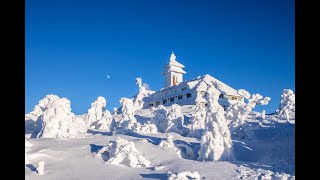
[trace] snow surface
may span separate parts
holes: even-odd
[[[48,95],[37,104],[33,111],[25,115],[26,130],[25,167],[25,179],[121,179],[125,180],[148,179],[244,179],[295,179],[295,121],[294,111],[290,111],[289,121],[278,114],[268,114],[252,111],[253,107],[257,104],[266,104],[270,99],[257,95],[250,96],[246,90],[240,92],[250,99],[244,106],[250,106],[245,112],[245,116],[237,116],[242,111],[236,108],[232,110],[233,119],[224,111],[217,101],[220,91],[213,87],[208,92],[206,99],[208,103],[207,107],[193,106],[195,105],[161,107],[146,109],[135,109],[133,99],[123,98],[121,102],[121,112],[114,114],[108,113],[105,109],[104,98],[98,98],[92,105],[90,113],[82,115],[74,115],[71,111],[70,100],[53,95]],[[229,126],[241,117],[246,117],[241,119],[241,125],[230,133]],[[40,162],[43,161],[43,175],[39,176],[42,167]],[[284,106],[293,109],[294,104]],[[90,122],[91,127],[85,123]]]

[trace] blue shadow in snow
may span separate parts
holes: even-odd
[[[159,173],[156,173],[152,174],[138,174],[142,176],[142,177],[147,179],[148,178],[153,179],[166,180],[168,178],[167,175],[168,174],[161,173],[163,174]]]
[[[87,133],[89,133],[94,134],[92,135],[99,134],[108,136],[112,136],[112,132],[103,132],[89,129],[88,128]]]
[[[26,168],[27,167],[32,171],[37,172],[36,167],[34,165],[30,164],[26,164]]]
[[[128,131],[124,134],[126,135],[139,138],[144,138],[146,139],[151,143],[155,145],[158,145],[160,143],[161,139],[162,138],[159,138],[151,136],[142,135],[132,131]]]
[[[90,144],[90,149],[92,153],[97,153],[100,149],[104,147],[105,146],[94,145],[96,144]]]

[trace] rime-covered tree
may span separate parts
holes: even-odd
[[[281,117],[285,118],[286,119],[290,119],[290,117],[295,116],[295,96],[294,92],[290,89],[284,89],[282,92],[281,98],[280,102],[279,107],[276,111],[276,115],[277,114]]]
[[[199,156],[198,160],[208,161],[227,160],[233,160],[233,151],[231,137],[224,114],[223,108],[218,102],[220,91],[214,87],[210,86],[207,92],[207,103],[208,103],[207,107],[206,122],[205,131],[201,138],[200,148],[198,152]]]

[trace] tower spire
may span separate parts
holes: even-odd
[[[170,63],[172,61],[176,61],[176,57],[173,51],[172,52],[172,53],[170,57]]]

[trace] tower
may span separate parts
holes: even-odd
[[[177,85],[182,82],[183,82],[183,74],[187,73],[182,69],[182,68],[186,67],[180,63],[176,61],[176,57],[174,53],[172,51],[171,57],[170,55],[170,60],[168,64],[164,66],[164,70],[162,73],[165,77],[165,87],[167,87]]]

